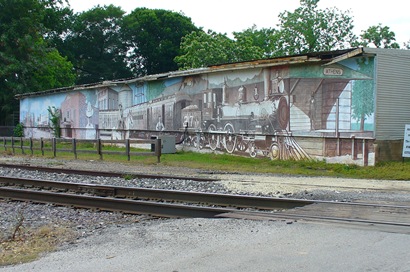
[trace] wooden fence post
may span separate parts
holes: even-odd
[[[97,143],[97,153],[99,154],[100,158],[101,161],[103,159],[102,148],[102,143],[100,138],[98,138]]]
[[[14,140],[14,137],[11,137],[11,143],[13,155],[15,154]]]
[[[42,136],[40,139],[40,147],[42,155],[43,157],[44,155],[44,142]]]
[[[25,153],[23,146],[23,137],[20,137],[20,146],[22,154],[26,154]]]
[[[157,138],[155,141],[155,154],[157,157],[157,163],[160,163],[161,151],[162,147],[161,146],[161,139]]]
[[[125,146],[126,150],[127,160],[130,161],[130,141],[131,140],[127,139],[125,141]]]
[[[74,154],[75,159],[77,159],[77,153],[76,142],[76,138],[72,138],[72,150]]]
[[[55,159],[57,151],[56,148],[56,138],[52,138],[52,146],[53,156]]]
[[[34,155],[33,142],[33,137],[30,137],[30,151],[31,155]]]

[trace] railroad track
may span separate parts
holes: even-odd
[[[113,186],[78,183],[49,181],[49,180],[28,179],[0,176],[0,185],[7,186],[17,186],[31,189],[21,189],[0,187],[0,197],[13,199],[26,200],[30,201],[34,200],[38,201],[55,195],[60,195],[71,199],[70,195],[74,195],[79,198],[86,194],[86,198],[94,197],[104,199],[113,198],[131,200],[141,203],[145,201],[156,201],[172,203],[184,203],[214,205],[222,207],[249,208],[272,210],[279,209],[289,209],[314,203],[312,201],[306,200],[287,199],[238,195],[220,194],[170,190],[153,189],[134,187],[129,187]],[[34,199],[30,199],[31,195],[37,195],[41,196]],[[113,210],[120,210],[113,206]],[[164,216],[167,214],[155,214]],[[131,211],[122,210],[125,212],[133,212]],[[66,203],[57,203],[61,205]],[[229,210],[221,210],[225,212]],[[76,203],[71,204],[76,206]]]
[[[115,211],[138,214],[147,214],[164,217],[175,217],[234,218],[268,220],[295,220],[363,224],[361,225],[387,227],[389,232],[394,227],[400,228],[400,232],[410,233],[410,206],[404,205],[360,203],[347,203],[323,201],[249,196],[192,192],[113,186],[105,186],[90,184],[61,182],[13,178],[9,177],[0,177],[0,198],[24,201],[28,201],[95,209]]]
[[[0,167],[8,168],[12,168],[24,170],[57,173],[72,174],[79,175],[100,176],[104,177],[137,178],[142,178],[173,179],[189,179],[194,181],[198,181],[209,182],[218,181],[219,179],[212,178],[189,176],[191,177],[172,175],[156,175],[137,173],[130,173],[107,171],[101,171],[83,170],[62,168],[48,167],[44,167],[28,165],[20,164],[0,164]]]
[[[190,176],[166,175],[134,173],[115,172],[72,169],[52,167],[44,167],[21,164],[0,164],[0,167],[9,168],[13,168],[32,171],[39,171],[51,173],[58,173],[93,176],[112,177],[139,179],[143,178],[158,179],[187,179],[202,182],[209,182],[222,181],[218,178],[214,178],[195,176]],[[303,188],[300,190],[313,189],[331,189],[335,188],[340,190],[350,190],[374,192],[398,192],[397,188],[393,186],[390,188],[382,187],[384,188],[375,188],[355,186],[345,186],[328,184],[324,185],[323,184],[291,183],[281,181],[274,184],[280,185],[285,185]],[[237,181],[252,186],[252,184],[267,183],[269,182],[254,181],[242,179]],[[400,192],[405,193],[410,192],[410,188],[400,188]]]

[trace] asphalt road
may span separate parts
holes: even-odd
[[[42,271],[70,271],[74,272],[85,271],[90,272],[135,271],[195,272],[210,271],[232,272],[267,271],[358,271],[394,271],[399,272],[410,271],[410,234],[392,233],[373,229],[324,224],[286,221],[254,221],[227,219],[171,219],[138,224],[127,227],[112,227],[102,234],[89,237],[62,250],[48,254],[39,260],[29,263],[10,267],[0,268],[1,272]]]

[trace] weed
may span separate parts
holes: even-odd
[[[0,266],[10,265],[29,262],[38,259],[41,254],[55,250],[56,246],[64,242],[70,241],[75,238],[74,232],[68,228],[51,226],[43,226],[37,229],[24,229],[24,235],[20,235],[19,239],[12,240],[14,239],[7,240],[0,242]]]
[[[127,174],[122,177],[126,180],[130,180],[133,179],[133,175],[129,174]]]
[[[10,231],[11,235],[7,237],[7,234],[0,242],[0,266],[29,262],[38,258],[42,253],[54,250],[56,246],[63,242],[74,239],[74,232],[68,228],[52,226],[42,226],[36,229],[24,228],[24,222],[25,218],[24,214],[25,204],[17,211],[16,222]]]

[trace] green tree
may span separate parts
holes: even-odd
[[[175,56],[181,55],[180,46],[182,37],[199,29],[192,23],[191,19],[179,13],[157,9],[138,8],[124,17],[124,23],[122,28],[124,36],[124,40],[128,41],[129,51],[128,61],[135,76],[142,76],[148,74],[154,74],[176,70],[179,68],[174,61]]]
[[[292,12],[286,11],[279,14],[279,18],[280,22],[277,29],[271,28],[263,28],[259,30],[254,26],[241,32],[235,32],[233,41],[223,34],[218,34],[212,31],[193,33],[184,37],[181,46],[182,54],[175,59],[181,69],[201,67],[216,64],[239,61],[243,61],[287,55],[301,54],[318,51],[327,51],[349,47],[358,39],[353,33],[353,21],[349,14],[349,11],[345,12],[340,11],[336,8],[330,8],[323,10],[317,8],[318,0],[300,0],[301,6]]]
[[[240,55],[239,59],[244,60],[248,60],[260,58],[272,57],[277,56],[277,52],[278,50],[277,45],[279,37],[278,34],[279,34],[277,30],[271,28],[267,28],[257,29],[257,25],[253,25],[253,26],[241,32],[233,32],[236,43],[236,47],[244,48],[237,53]]]
[[[305,53],[319,51],[326,51],[345,48],[350,46],[357,39],[353,32],[353,19],[349,16],[349,11],[343,12],[335,8],[328,8],[324,10],[318,9],[317,5],[320,0],[301,0],[300,3],[302,5],[292,12],[286,11],[279,14],[279,34],[278,45],[279,49],[277,54],[282,55],[304,54]]]
[[[356,80],[353,85],[352,94],[352,117],[360,122],[360,130],[363,131],[364,129],[364,123],[366,119],[374,113],[374,85],[372,80]],[[369,58],[361,58],[357,60],[357,64],[360,72],[370,77],[370,78],[374,78],[373,71],[374,71],[374,67],[373,63],[369,62]]]
[[[58,15],[64,14],[67,10],[63,5],[63,1],[43,0],[0,0],[0,124],[12,124],[13,121],[11,116],[14,111],[18,110],[19,102],[13,97],[17,94],[40,91],[46,89],[72,85],[71,64],[59,55],[57,51],[51,47],[47,41],[47,34],[52,32],[50,30]],[[61,78],[60,73],[67,76]]]
[[[211,30],[206,33],[202,31],[193,32],[187,35],[182,39],[181,46],[182,55],[176,57],[175,61],[181,69],[186,69],[204,67],[224,63],[238,62],[263,58],[271,56],[272,52],[271,39],[273,31],[266,29],[258,30],[254,26],[242,32],[234,32],[234,39],[230,39],[226,34],[217,33]]]
[[[131,71],[127,66],[125,59],[127,50],[126,43],[122,40],[121,29],[121,23],[125,12],[119,7],[110,5],[102,7],[97,6],[87,11],[72,16],[71,21],[68,25],[65,34],[56,39],[56,44],[60,52],[66,56],[74,65],[77,75],[76,84],[82,84],[98,82],[105,80],[111,80],[132,77]]]
[[[395,32],[391,31],[389,27],[379,24],[376,26],[370,26],[367,30],[363,31],[362,32],[360,36],[361,40],[360,45],[365,46],[369,46],[373,45],[377,48],[400,48],[400,45],[396,42],[395,41]]]
[[[53,106],[51,108],[50,105],[47,109],[47,110],[49,113],[49,118],[51,125],[51,129],[53,130],[53,134],[56,138],[60,138],[61,134],[61,129],[60,125],[61,113],[60,109],[57,108]]]
[[[36,90],[44,90],[68,86],[72,85],[75,81],[76,77],[74,72],[72,63],[68,61],[66,57],[62,57],[56,49],[47,49],[39,58],[43,62],[33,72],[30,88]]]
[[[233,53],[234,41],[230,39],[224,34],[214,32],[210,30],[206,33],[202,31],[193,32],[187,35],[182,39],[181,48],[182,55],[175,57],[175,61],[181,69],[199,68],[222,63],[231,62],[236,60]]]

